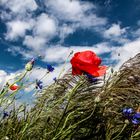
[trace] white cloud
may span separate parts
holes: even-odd
[[[47,15],[47,14],[42,13],[42,14],[35,19],[34,20],[33,31],[33,35],[26,35],[24,40],[23,43],[25,45],[29,48],[36,53],[39,52],[37,53],[43,52],[43,50],[45,46],[46,43],[50,41],[49,40],[57,34],[57,24],[55,20]]]
[[[140,28],[137,29],[137,30],[132,33],[138,37],[140,36]]]
[[[64,62],[69,54],[72,50],[75,52],[89,50],[93,51],[99,55],[99,54],[108,53],[106,52],[111,52],[112,49],[110,47],[108,43],[101,43],[91,46],[73,46],[67,47],[58,45],[56,46],[50,47],[46,49],[46,52],[45,56],[44,61],[53,62],[60,63]]]
[[[28,48],[32,49],[35,53],[38,52],[39,52],[43,49],[46,42],[46,39],[42,37],[36,36],[34,37],[30,36],[26,36],[24,42],[22,43],[28,47]]]
[[[61,38],[61,42],[63,42],[65,38],[66,37],[70,34],[74,33],[74,32],[76,29],[77,28],[76,25],[72,24],[71,25],[63,24],[59,29],[59,37]]]
[[[87,6],[81,5],[79,1],[75,1],[75,0],[74,1],[68,0],[63,1],[61,0],[46,0],[46,6],[51,8],[55,14],[59,14],[57,15],[61,17],[59,18],[70,20],[77,20],[82,17],[83,13],[87,8]],[[88,5],[88,9],[90,6],[91,5]]]
[[[0,87],[2,87],[5,82],[6,79],[4,78],[8,75],[7,74],[5,71],[1,70],[0,71]]]
[[[79,27],[84,29],[85,28],[90,28],[91,29],[92,28],[96,31],[100,33],[101,29],[102,28],[106,25],[107,21],[107,19],[105,18],[99,17],[95,14],[91,13],[92,14],[86,15],[81,19],[81,24],[80,22]],[[100,30],[97,30],[97,28],[100,28]],[[84,19],[86,20],[83,20]]]
[[[28,60],[34,57],[36,57],[37,53],[36,55],[35,52],[27,50],[23,48],[17,46],[13,46],[7,49],[7,51],[11,53],[13,56],[17,56],[19,54],[23,56],[23,59],[28,59]],[[39,54],[38,53],[38,55],[39,55]]]
[[[77,29],[78,28],[92,28],[92,29],[97,31],[97,27],[101,28],[102,26],[106,25],[107,21],[107,19],[106,18],[98,17],[96,13],[96,6],[89,2],[84,2],[77,0],[72,0],[74,1],[68,0],[63,1],[61,0],[45,0],[44,2],[46,5],[46,12],[42,13],[37,16],[34,16],[35,12],[34,12],[38,7],[35,1],[36,0],[25,0],[24,2],[20,2],[17,0],[2,0],[1,6],[2,5],[9,8],[12,12],[8,13],[4,9],[2,12],[2,20],[4,20],[8,21],[7,26],[7,31],[6,38],[12,40],[14,39],[18,39],[18,37],[25,37],[25,42],[27,41],[28,35],[26,38],[26,31],[29,30],[32,34],[31,33],[32,38],[39,38],[42,40],[46,40],[48,43],[50,39],[56,36],[59,36],[61,41],[60,42],[62,43],[66,37],[70,34],[74,33]],[[28,48],[28,44],[29,43],[25,44]],[[30,44],[29,47],[31,46]]]
[[[112,26],[104,32],[104,37],[107,38],[118,37],[125,33],[126,32],[126,28],[122,28],[122,30],[119,24],[112,24]]]
[[[54,19],[53,19],[46,14],[44,13],[41,14],[41,15],[37,17],[35,25],[33,31],[34,31],[34,35],[42,36],[45,37],[49,37],[55,35],[56,35],[56,31],[57,25]]]
[[[99,55],[105,53],[113,52],[112,51],[111,45],[106,42],[101,43],[91,46],[72,46],[68,47],[60,45],[55,45],[47,47],[43,47],[44,43],[44,41],[40,41],[40,39],[38,38],[32,38],[30,35],[29,38],[25,39],[26,41],[23,43],[29,46],[28,47],[32,50],[27,50],[23,48],[17,47],[8,48],[7,52],[8,51],[10,52],[14,55],[20,54],[22,55],[24,59],[29,59],[33,57],[37,58],[36,57],[40,56],[42,57],[41,59],[45,62],[58,63],[63,63],[67,58],[71,51],[74,51],[74,53],[80,51],[90,50],[93,51]]]
[[[25,87],[24,90],[25,93],[29,93],[35,88],[35,84],[32,84],[32,85]]]
[[[37,5],[35,1],[33,0],[25,0],[21,2],[22,1],[16,0],[1,0],[0,3],[0,5],[3,5],[10,9],[11,11],[15,13],[20,14],[22,13],[23,14],[27,12],[28,11],[33,11],[37,9]]]
[[[7,81],[11,81],[15,76],[15,73],[11,73],[9,74],[5,71],[4,70],[0,70],[0,88],[2,88],[5,84]]]
[[[1,20],[8,21],[6,20],[11,20],[12,16],[12,15],[7,12],[3,10],[3,12],[2,10],[0,16]]]
[[[114,47],[114,50],[113,48],[111,59],[119,61],[118,62],[116,66],[117,70],[124,62],[132,57],[133,57],[137,54],[140,53],[140,38],[137,39],[131,42],[127,43],[122,46],[118,47]],[[120,56],[117,55],[120,54]]]
[[[106,18],[101,18],[96,15],[95,12],[96,7],[92,3],[86,2],[82,2],[78,0],[72,0],[74,1],[68,0],[63,1],[61,0],[46,0],[46,5],[48,9],[53,12],[51,13],[56,16],[58,19],[66,21],[75,22],[77,26],[77,22],[81,28],[90,27],[96,26],[105,25],[107,21],[106,22]]]
[[[6,38],[11,40],[14,39],[18,39],[18,37],[23,37],[25,34],[27,29],[28,30],[32,28],[32,22],[28,22],[17,20],[13,21],[11,21],[7,23],[7,26],[8,30],[6,34]]]

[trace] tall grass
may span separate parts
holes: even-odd
[[[20,86],[19,89],[9,94],[9,89],[10,85],[6,86],[1,90],[0,99],[1,114],[0,123],[0,139],[3,140],[140,140],[140,129],[139,125],[135,125],[122,115],[122,109],[126,107],[131,107],[135,110],[138,110],[140,102],[140,88],[136,80],[132,81],[128,79],[129,76],[140,75],[140,70],[138,67],[137,69],[127,68],[117,73],[113,73],[112,76],[107,79],[101,78],[96,82],[92,83],[89,81],[85,75],[79,76],[72,76],[70,71],[62,77],[58,79],[52,84],[46,88],[42,90],[41,95],[36,97],[37,98],[35,102],[33,107],[29,110],[28,105],[24,104],[17,107],[16,104],[16,96],[19,91],[23,89],[30,84],[24,83],[27,75],[31,71],[25,71],[19,76],[15,78],[16,80],[11,85],[12,85],[18,82]]]

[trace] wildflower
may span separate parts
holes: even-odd
[[[85,74],[90,82],[96,83],[98,80],[97,78],[87,73],[85,73]]]
[[[48,72],[53,72],[54,71],[54,67],[51,67],[53,66],[48,64],[47,67]]]
[[[42,89],[43,87],[42,82],[43,84],[43,82],[39,80],[36,80],[36,89],[39,89],[37,88]]]
[[[129,119],[133,118],[132,117],[132,113],[135,111],[131,108],[126,108],[124,109],[123,110],[123,115]]]
[[[3,115],[3,119],[4,119],[9,116],[8,112],[5,112],[4,110]]]
[[[25,66],[25,68],[27,71],[31,71],[34,65],[35,59],[34,58],[28,62]]]
[[[101,60],[94,52],[90,51],[82,51],[84,52],[79,52],[75,53],[73,57],[70,62],[71,62],[72,66],[72,74],[75,75],[80,75],[84,73],[85,72],[95,77],[103,76],[106,72],[107,67],[105,66],[98,66],[101,64]]]
[[[55,76],[53,79],[56,83],[57,79]]]
[[[17,84],[14,84],[9,87],[10,89],[10,90],[14,91],[20,88],[19,87]]]
[[[140,112],[138,112],[134,114],[132,119],[132,123],[136,125],[140,124]]]

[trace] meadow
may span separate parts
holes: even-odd
[[[35,59],[30,60],[25,66],[25,70],[17,76],[15,76],[12,83],[7,82],[1,90],[0,97],[0,139],[3,140],[139,140],[140,138],[140,89],[139,85],[140,79],[139,77],[140,73],[140,54],[129,60],[122,66],[118,72],[114,71],[112,67],[109,74],[104,72],[109,68],[99,66],[101,62],[99,57],[93,54],[88,57],[83,57],[81,53],[73,56],[73,61],[71,60],[72,67],[65,73],[63,73],[63,68],[60,74],[62,76],[54,78],[54,82],[50,85],[44,88],[41,79],[37,79],[34,81],[27,83],[27,75],[33,71],[35,66]],[[31,85],[33,85],[36,93],[36,99],[33,107],[29,109],[27,104],[23,104],[17,107],[15,104],[18,92]],[[46,70],[48,71],[44,77],[54,71],[54,67],[48,64]],[[127,68],[127,63],[132,64]],[[94,70],[91,72],[91,66]],[[92,64],[94,64],[94,68]]]

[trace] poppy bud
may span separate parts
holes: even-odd
[[[18,90],[16,89],[19,89],[19,86],[16,84],[12,85],[9,87],[12,91]]]
[[[32,60],[28,62],[25,66],[25,68],[27,71],[31,71],[34,65],[34,57]]]

